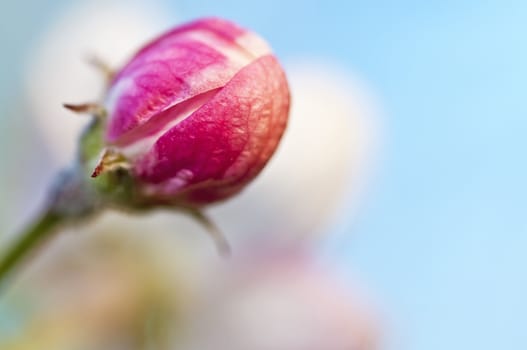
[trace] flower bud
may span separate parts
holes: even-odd
[[[185,206],[196,207],[226,198],[237,193],[260,172],[274,152],[287,124],[290,96],[287,82],[283,70],[265,42],[258,36],[222,19],[210,18],[195,21],[175,28],[144,46],[115,76],[110,84],[105,103],[106,121],[104,137],[107,148],[112,150],[113,159],[126,159],[130,173],[139,189],[140,195],[151,203],[173,203]]]

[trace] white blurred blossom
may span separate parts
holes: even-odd
[[[52,150],[59,165],[69,165],[76,151],[78,136],[88,120],[73,114],[62,107],[62,103],[79,103],[95,101],[99,99],[104,90],[104,76],[88,63],[90,57],[96,56],[112,67],[119,67],[145,42],[176,21],[175,17],[168,18],[169,13],[157,1],[97,0],[83,0],[70,3],[58,13],[49,27],[44,29],[36,39],[35,44],[28,54],[26,73],[26,88],[29,105],[47,143]]]
[[[355,208],[360,200],[374,159],[378,140],[378,114],[376,101],[366,85],[336,65],[327,62],[298,59],[289,61],[287,71],[292,93],[292,109],[288,127],[277,152],[261,175],[239,196],[214,209],[214,217],[218,218],[219,224],[229,232],[275,234],[277,239],[292,240],[314,236],[326,232],[332,221],[345,203],[347,208]],[[347,220],[354,214],[347,212]]]
[[[381,332],[379,318],[372,307],[372,303],[357,286],[346,283],[333,271],[318,264],[314,258],[306,251],[301,251],[296,248],[279,251],[267,250],[260,246],[259,250],[250,255],[240,259],[236,259],[225,269],[212,275],[206,295],[199,311],[195,313],[193,328],[194,332],[190,334],[185,350],[369,350],[379,349]]]
[[[203,280],[213,264],[221,259],[210,249],[207,253],[189,237],[178,231],[160,230],[157,222],[162,222],[165,229],[169,224],[169,218],[162,215],[154,215],[147,219],[135,218],[124,219],[121,214],[108,213],[92,224],[88,225],[80,232],[65,232],[50,243],[23,272],[0,301],[0,345],[0,349],[38,350],[42,349],[71,350],[75,349],[138,350],[148,348],[169,350],[168,344],[178,340],[178,333],[184,331],[186,320],[196,307],[196,297],[204,287]],[[16,330],[9,333],[4,324],[16,322]],[[8,310],[10,314],[2,313],[1,310]]]

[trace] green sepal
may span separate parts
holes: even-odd
[[[80,166],[83,168],[83,173],[88,186],[93,186],[97,193],[101,198],[101,202],[110,206],[117,206],[125,208],[133,207],[138,205],[137,187],[134,179],[129,170],[124,168],[118,168],[108,171],[102,173],[96,177],[90,177],[99,162],[101,155],[108,146],[104,140],[104,119],[99,118],[95,118],[83,133],[80,140],[79,159]]]

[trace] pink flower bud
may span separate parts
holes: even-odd
[[[260,172],[274,152],[287,124],[290,96],[287,82],[283,70],[265,42],[258,36],[222,19],[208,18],[182,25],[155,39],[140,50],[115,76],[110,86],[106,101],[107,117],[106,142],[129,161],[132,174],[140,186],[141,194],[154,201],[167,202],[197,206],[224,199],[238,192]]]

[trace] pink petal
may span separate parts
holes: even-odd
[[[228,84],[199,109],[178,123],[160,137],[148,153],[138,158],[134,165],[136,176],[148,186],[144,187],[149,194],[178,200],[182,204],[198,205],[225,198],[239,191],[259,173],[273,153],[286,126],[289,107],[289,93],[285,76],[277,60],[271,54],[258,59],[237,73]]]
[[[255,35],[225,20],[212,18],[199,20],[177,28],[156,39],[139,51],[125,67],[116,76],[109,91],[106,106],[108,110],[109,119],[106,137],[109,142],[118,143],[120,138],[158,116],[164,111],[181,102],[203,93],[222,87],[243,67],[269,51],[265,43]]]

